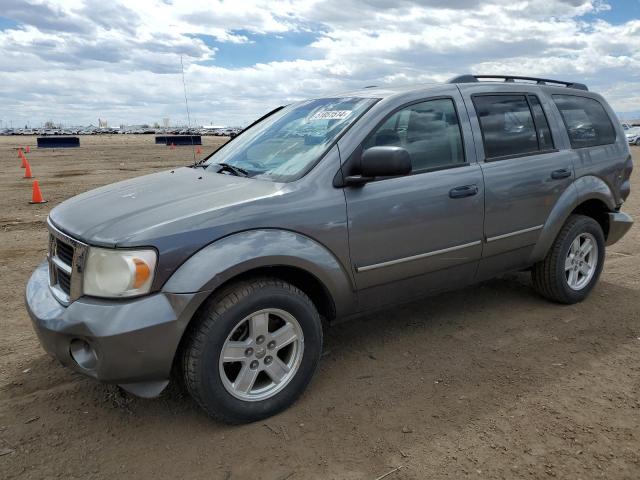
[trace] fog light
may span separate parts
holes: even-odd
[[[97,355],[95,351],[88,342],[78,339],[74,339],[70,345],[70,355],[77,364],[84,369],[89,370],[95,369],[97,362]]]

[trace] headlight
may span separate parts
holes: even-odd
[[[131,250],[109,249],[91,247],[88,253],[83,276],[83,294],[100,297],[127,297],[145,294],[149,292],[152,283],[157,260],[156,250]]]

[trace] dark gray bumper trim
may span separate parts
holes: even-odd
[[[619,241],[628,231],[634,223],[633,219],[627,214],[623,212],[613,212],[608,214],[608,220],[609,226],[606,244],[607,246],[612,245]]]

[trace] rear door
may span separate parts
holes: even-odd
[[[411,156],[413,172],[406,176],[381,179],[362,186],[345,188],[348,218],[351,261],[362,304],[368,308],[422,295],[430,291],[464,284],[474,277],[482,247],[483,199],[484,193],[481,169],[475,161],[472,142],[469,138],[471,150],[465,154],[463,131],[470,137],[469,124],[461,122],[460,110],[466,115],[461,98],[456,90],[456,95],[416,101],[392,111],[369,135],[361,145],[359,151],[374,146],[388,145],[404,147]]]
[[[558,151],[543,101],[548,101],[538,90],[515,92],[502,91],[482,92],[476,87],[465,92],[465,102],[472,107],[472,125],[476,139],[481,140],[479,153],[485,184],[485,211],[483,260],[480,265],[479,278],[486,278],[503,271],[527,266],[532,249],[538,239],[551,210],[560,196],[570,185],[575,177],[570,153]]]

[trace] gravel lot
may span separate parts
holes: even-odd
[[[187,163],[192,160],[190,147],[169,148],[153,145],[153,136],[115,136],[83,137],[81,149],[35,150],[35,137],[0,137],[0,305],[0,478],[78,478],[303,479],[375,479],[399,467],[386,480],[437,478],[640,478],[640,227],[635,226],[622,242],[608,249],[604,276],[588,300],[576,306],[558,306],[541,299],[531,289],[528,274],[513,274],[478,285],[335,326],[327,334],[324,354],[318,374],[301,400],[287,411],[264,422],[238,427],[215,424],[175,387],[155,400],[139,400],[62,368],[40,348],[23,305],[23,289],[32,270],[45,256],[47,234],[44,222],[49,209],[70,196],[104,184]],[[15,148],[22,142],[34,149],[28,157],[49,204],[29,205],[31,182],[23,179]],[[624,210],[640,220],[640,196],[635,191]],[[205,136],[204,152],[223,139]],[[635,161],[640,162],[640,148],[633,147]],[[639,185],[639,166],[633,176]]]

